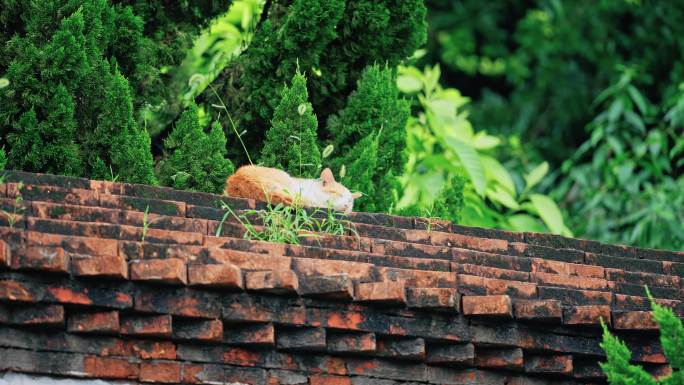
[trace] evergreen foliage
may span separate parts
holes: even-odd
[[[347,168],[347,174],[345,179],[349,181],[349,188],[363,192],[366,196],[359,203],[359,209],[367,211],[388,211],[393,204],[393,192],[400,188],[396,177],[402,173],[406,160],[406,123],[410,114],[409,102],[400,98],[396,83],[396,74],[391,68],[374,65],[366,69],[358,82],[357,89],[349,96],[346,107],[337,114],[330,117],[328,121],[328,131],[334,134],[333,143],[342,155],[339,159],[333,160],[334,167],[339,168],[344,163]],[[377,151],[370,155],[365,144],[376,142]],[[369,169],[359,166],[364,163],[375,166]],[[378,158],[371,161],[367,156],[373,156]],[[378,193],[371,193],[371,189]]]
[[[7,160],[6,158],[6,154],[4,148],[0,148],[0,170],[4,169],[6,165]]]
[[[675,315],[672,309],[664,307],[656,303],[648,292],[653,312],[653,319],[658,324],[660,331],[660,340],[663,351],[673,371],[667,378],[655,379],[640,366],[630,364],[631,354],[626,345],[608,331],[607,326],[603,323],[603,341],[601,345],[607,356],[607,362],[600,364],[611,385],[630,385],[634,384],[649,385],[679,385],[684,383],[684,327],[681,320]]]
[[[200,123],[197,105],[191,104],[183,114],[170,134],[164,141],[165,150],[167,154],[165,159],[161,162],[159,179],[161,184],[179,189],[209,192],[219,194],[223,192],[226,179],[234,170],[233,164],[225,157],[226,151],[226,139],[219,123],[215,122],[208,133],[203,130]]]
[[[263,149],[261,153],[260,163],[268,167],[275,167],[286,171],[292,175],[309,178],[316,177],[321,161],[320,151],[317,144],[317,132],[318,122],[308,101],[307,81],[304,75],[298,72],[293,77],[291,86],[283,88],[280,101],[275,110],[270,128],[266,134]]]

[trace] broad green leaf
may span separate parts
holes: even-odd
[[[633,85],[629,85],[627,88],[632,100],[637,106],[642,115],[648,115],[648,102],[643,96]]]
[[[489,199],[504,206],[513,210],[518,210],[520,207],[518,203],[514,197],[505,189],[498,185],[497,185],[492,189],[487,189],[486,194]]]
[[[421,92],[423,85],[420,79],[410,75],[399,75],[397,78],[397,86],[401,92],[409,94],[414,93]]]
[[[509,173],[501,163],[496,159],[490,156],[481,156],[480,158],[483,165],[487,180],[495,182],[501,186],[514,196],[516,195],[516,189],[515,184]]]
[[[10,81],[8,79],[4,78],[0,78],[0,89],[4,88],[10,85]]]
[[[526,190],[531,190],[535,186],[545,177],[549,170],[549,164],[545,161],[533,169],[529,174],[525,175],[526,186]]]
[[[561,212],[555,202],[545,195],[537,194],[531,194],[530,200],[537,213],[542,219],[551,232],[555,234],[561,234],[565,228]]]
[[[463,165],[476,191],[479,195],[483,195],[485,193],[486,185],[486,180],[482,163],[478,154],[474,149],[463,142],[457,139],[451,137],[445,136],[444,140],[446,144],[458,157]]]
[[[526,214],[516,214],[508,217],[508,221],[510,225],[512,230],[520,232],[543,232],[545,228],[542,222],[538,219],[530,215]]]
[[[492,149],[500,145],[501,141],[500,138],[494,136],[488,135],[483,131],[481,131],[475,134],[473,143],[475,148],[479,150],[487,150]]]

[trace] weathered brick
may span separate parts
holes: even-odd
[[[11,314],[9,309],[7,306],[0,304],[0,324],[5,323],[9,323],[11,318]]]
[[[110,311],[108,312],[84,313],[71,314],[68,318],[67,327],[67,331],[78,333],[102,333],[106,334],[119,332],[119,311]]]
[[[515,370],[523,368],[523,352],[521,348],[503,349],[499,348],[495,349],[478,348],[476,352],[474,364],[478,367],[483,367],[497,369],[502,369]]]
[[[4,240],[0,240],[0,269],[9,266],[11,259],[11,249],[7,243]]]
[[[684,277],[684,263],[674,262],[663,262],[664,272],[666,274],[672,276]]]
[[[508,270],[512,270],[524,272],[529,272],[531,269],[531,258],[522,256],[505,255],[481,252],[471,250],[456,248],[452,248],[452,261],[459,264],[470,264],[480,266],[486,266]]]
[[[362,238],[362,240],[368,241],[370,245],[370,249],[373,253],[408,257],[421,258],[451,259],[451,251],[449,247],[420,244],[374,239]]]
[[[614,307],[613,305],[614,310],[627,311],[648,311],[652,309],[648,298],[640,296],[633,296],[621,294],[614,294],[615,300]],[[677,300],[655,299],[655,302],[662,306],[672,308],[676,308],[681,305],[681,302]]]
[[[596,265],[611,268],[622,269],[627,271],[646,272],[659,274],[663,274],[663,266],[662,262],[642,259],[618,257],[600,254],[586,253],[585,260],[586,264]]]
[[[457,312],[460,310],[460,295],[455,288],[407,288],[407,306],[411,308],[428,309]]]
[[[410,269],[402,269],[387,267],[379,267],[381,281],[404,281],[406,287],[424,287],[447,288],[452,288],[456,286],[457,282],[456,273],[448,271],[434,271]]]
[[[513,255],[524,256],[546,260],[552,260],[569,263],[582,264],[584,263],[584,253],[581,249],[549,247],[545,246],[522,243],[510,243],[508,252]]]
[[[428,345],[426,362],[433,365],[472,365],[475,355],[475,350],[472,343],[465,343],[461,344]]]
[[[306,316],[304,307],[300,304],[291,300],[286,297],[265,297],[247,294],[248,293],[239,293],[222,297],[222,318],[227,322],[277,322],[281,324],[298,326],[304,324]]]
[[[215,264],[232,264],[244,270],[268,270],[279,271],[290,270],[292,260],[290,257],[278,256],[273,256],[265,254],[253,253],[239,251],[226,249],[210,248],[207,251],[207,256],[206,263]]]
[[[301,296],[348,300],[353,299],[354,293],[354,285],[352,279],[346,274],[338,275],[314,276],[304,276],[299,278],[299,293]]]
[[[88,283],[75,281],[71,281],[68,286],[38,286],[36,287],[45,290],[44,300],[65,304],[95,306],[118,309],[125,309],[133,307],[133,299],[129,294],[116,288],[112,288],[100,287],[93,283]]]
[[[219,320],[174,320],[173,325],[173,338],[181,340],[193,340],[203,342],[219,342],[223,340],[223,323]]]
[[[460,274],[483,277],[484,278],[491,278],[504,280],[508,280],[528,282],[530,279],[530,275],[528,272],[512,270],[472,264],[465,264],[453,263],[451,268]]]
[[[573,360],[573,378],[582,380],[603,379],[607,377],[602,370],[599,365],[599,361],[594,358],[584,359],[578,359],[576,356]]]
[[[185,262],[181,259],[175,259],[166,259],[146,260],[131,262],[130,267],[130,276],[131,280],[146,281],[173,284],[187,284],[187,270]]]
[[[654,320],[650,311],[628,311],[624,312],[613,312],[613,328],[620,330],[658,330],[658,325]]]
[[[181,231],[177,231],[155,228],[149,228],[145,231],[143,228],[139,227],[124,225],[120,225],[117,238],[122,240],[135,241],[165,244],[176,245],[194,245],[198,246],[202,245],[204,235],[196,232]]]
[[[516,298],[537,298],[537,286],[533,283],[495,279],[486,278],[472,275],[460,274],[458,288],[459,292],[465,295],[507,295]]]
[[[377,350],[376,354],[381,357],[385,357],[397,359],[412,360],[421,360],[425,359],[426,353],[426,346],[424,338],[383,338],[377,340],[376,345]]]
[[[242,271],[236,266],[229,264],[190,264],[188,267],[188,281],[190,285],[236,289],[242,289],[244,286],[243,282]]]
[[[430,236],[431,242],[434,245],[464,248],[487,252],[502,253],[506,253],[508,250],[508,241],[501,239],[482,238],[462,235],[460,234],[452,234],[441,232],[432,232]]]
[[[46,295],[46,291],[44,287],[26,282],[20,282],[9,280],[0,280],[0,300],[15,302],[40,302]]]
[[[304,373],[300,373],[288,370],[280,370],[272,369],[268,371],[266,385],[309,385],[309,377]]]
[[[348,371],[351,375],[374,377],[404,381],[418,381],[425,382],[427,379],[427,366],[421,363],[394,362],[386,360],[371,359],[351,358],[347,360]]]
[[[503,317],[512,318],[512,303],[510,297],[506,295],[496,295],[494,296],[464,296],[462,300],[463,301],[462,308],[463,314],[475,316],[484,316]]]
[[[44,219],[54,219],[85,222],[94,222],[115,224],[119,222],[120,210],[109,209],[97,207],[92,207],[64,204],[56,204],[44,202],[31,202],[32,216]]]
[[[25,184],[20,191],[24,200],[29,201],[38,201],[89,206],[98,206],[98,192],[79,188],[63,188],[52,186],[42,186]],[[17,184],[10,184],[8,187],[8,196],[12,196],[17,190]]]
[[[88,356],[83,359],[84,371],[87,376],[103,379],[121,379],[134,380],[138,379],[140,370],[139,364],[126,359],[91,356]]]
[[[127,347],[138,357],[145,360],[154,359],[176,359],[177,355],[176,345],[174,343],[166,341],[128,341]]]
[[[260,385],[267,384],[267,374],[266,370],[259,368],[238,367],[223,365],[201,364],[186,364],[183,365],[183,383],[194,384],[230,384],[253,385]]]
[[[72,271],[75,276],[84,277],[99,277],[103,278],[128,279],[128,264],[123,256],[96,256],[72,254],[70,256],[72,267]]]
[[[178,202],[129,196],[116,195],[100,194],[99,199],[99,205],[103,207],[128,210],[134,210],[138,211],[171,216],[185,217],[186,205],[182,202]]]
[[[26,269],[37,270],[46,272],[61,273],[68,273],[68,258],[62,247],[42,247],[28,246],[30,247],[20,249],[13,254],[12,263],[12,269]]]
[[[68,236],[74,236],[92,238],[116,239],[120,237],[120,226],[115,224],[95,223],[77,222],[62,220],[55,220],[41,219],[33,217],[28,217],[26,221],[26,227],[28,231],[42,233],[58,234]]]
[[[517,319],[546,322],[560,322],[562,318],[562,313],[561,302],[554,300],[516,300],[514,303],[514,314]]]
[[[227,331],[224,336],[224,342],[231,345],[271,346],[275,346],[275,330],[272,323],[267,323],[265,324],[257,324],[235,325],[227,326]]]
[[[564,324],[573,325],[599,325],[601,318],[606,323],[610,323],[610,318],[611,314],[610,310],[610,306],[598,305],[588,305],[584,306],[578,306],[566,308],[564,309],[563,320]]]
[[[64,307],[60,305],[55,305],[41,306],[33,305],[31,306],[27,306],[15,307],[11,312],[11,323],[19,325],[26,325],[48,327],[63,327],[65,320],[65,316]]]
[[[600,278],[591,278],[580,276],[569,276],[556,274],[540,273],[531,273],[531,280],[545,286],[556,286],[573,288],[587,290],[603,290],[607,289],[607,280]]]
[[[149,316],[139,316],[126,316],[122,317],[120,330],[122,335],[132,335],[148,337],[171,337],[172,333],[172,323],[171,316],[167,315]]]
[[[278,349],[285,350],[308,351],[324,351],[326,348],[326,330],[323,328],[303,328],[299,329],[289,329],[279,330],[276,335],[276,345]]]
[[[364,353],[376,351],[376,337],[374,333],[344,333],[342,334],[328,334],[327,339],[327,351],[335,353]]]
[[[46,247],[53,246],[62,247],[65,251],[79,254],[105,256],[118,256],[118,243],[116,239],[101,239],[68,235],[43,233],[41,232],[27,231],[27,241],[29,245]]]
[[[181,363],[173,361],[152,361],[154,362],[145,361],[140,364],[139,377],[141,382],[166,383],[181,383]]]
[[[532,273],[540,273],[555,274],[567,276],[576,276],[592,278],[604,278],[605,275],[603,266],[597,266],[557,261],[537,258],[532,258]]]
[[[3,360],[0,360],[0,372],[5,372],[9,371],[29,373],[49,373],[56,376],[60,376],[73,375],[73,373],[83,373],[83,355],[71,354],[60,352],[39,352],[20,349],[12,349],[0,348],[0,356]]]
[[[570,375],[573,370],[573,361],[571,355],[543,356],[536,355],[538,356],[529,356],[525,357],[525,370],[527,373],[546,374],[555,374]]]
[[[547,299],[558,300],[565,306],[599,305],[610,305],[612,302],[612,293],[601,291],[581,290],[553,287],[539,286],[539,299]]]
[[[352,385],[352,379],[349,377],[334,376],[322,375],[314,375],[309,377],[309,384],[312,385]]]
[[[406,304],[406,298],[405,285],[403,281],[385,281],[383,282],[360,283],[355,286],[355,300],[365,302],[375,302],[395,304]]]
[[[299,287],[298,276],[291,270],[283,270],[281,271],[251,271],[245,273],[245,289],[250,290],[277,294],[295,293]]]

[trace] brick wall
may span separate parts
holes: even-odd
[[[218,383],[308,385],[491,384],[495,385],[596,384],[606,383],[597,363],[602,359],[599,322],[602,318],[634,351],[634,360],[659,376],[669,371],[642,286],[647,285],[658,301],[684,316],[684,254],[612,245],[548,235],[468,228],[438,221],[426,232],[426,220],[367,213],[352,214],[358,235],[305,239],[302,245],[285,245],[244,240],[238,223],[226,222],[219,237],[214,234],[225,211],[217,209],[221,200],[238,210],[258,207],[257,202],[155,187],[13,172],[0,185],[0,208],[17,216],[0,215],[0,370],[43,375],[163,383],[214,384]],[[144,211],[149,210],[148,227],[143,243]],[[19,191],[24,201],[14,200]]]

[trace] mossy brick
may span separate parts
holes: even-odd
[[[584,263],[584,252],[580,250],[561,248],[555,248],[531,244],[514,242],[509,244],[508,254],[519,256],[523,256],[569,263],[573,263],[580,264]]]
[[[396,338],[389,337],[378,339],[376,345],[376,356],[395,359],[421,361],[425,359],[426,355],[426,344],[424,338]]]
[[[650,302],[645,296],[636,296],[621,294],[614,294],[614,299],[613,310],[620,311],[648,311],[652,309]],[[654,299],[659,305],[675,309],[683,303],[678,300],[658,299]]]
[[[638,330],[642,331],[647,330],[659,330],[658,324],[654,321],[652,311],[628,311],[618,312],[614,311],[612,314],[612,327],[617,330]]]
[[[615,269],[606,269],[606,277],[608,280],[620,283],[626,283],[651,287],[657,286],[662,287],[677,288],[681,286],[682,279],[678,276],[674,275],[646,273],[626,271]]]
[[[156,199],[145,198],[137,196],[124,196],[101,194],[99,205],[103,207],[110,208],[128,210],[132,210],[163,215],[185,217],[185,212],[186,208],[184,203],[180,202],[171,201]]]
[[[99,196],[97,192],[88,189],[68,188],[64,188],[48,186],[30,185],[25,185],[20,190],[16,184],[10,184],[8,190],[8,197],[14,197],[18,192],[25,201],[36,201],[87,206],[98,206]]]
[[[284,329],[276,330],[276,346],[278,350],[301,351],[313,352],[326,350],[326,329],[322,328],[299,328],[295,329]]]
[[[355,230],[359,236],[373,238],[406,242],[413,242],[417,243],[430,244],[430,237],[425,231],[402,229],[391,227],[380,226],[361,224],[355,224]]]
[[[182,363],[174,361],[145,361],[140,364],[140,369],[139,378],[141,382],[166,383],[180,383],[182,378],[181,374],[182,370]]]
[[[371,225],[389,227],[394,227],[394,222],[391,216],[385,214],[375,213],[355,212],[348,215],[348,219],[355,223]]]
[[[121,211],[116,209],[112,209],[55,203],[39,202],[35,201],[31,202],[32,208],[32,215],[39,218],[46,219],[51,219],[66,220],[84,222],[93,222],[115,224],[119,223],[120,219]]]
[[[670,299],[677,300],[681,299],[681,292],[679,288],[653,286],[649,286],[648,289],[651,294],[654,298],[665,299]],[[613,291],[618,294],[623,294],[637,296],[647,297],[645,285],[625,283],[616,283],[614,286]]]
[[[41,246],[56,246],[64,248],[65,251],[75,253],[87,255],[118,256],[118,242],[114,239],[103,239],[56,234],[43,233],[39,232],[29,231],[26,234],[28,245]]]
[[[610,305],[612,302],[612,293],[603,291],[585,290],[581,290],[557,287],[539,286],[539,299],[546,300],[548,299],[561,301],[564,306],[600,305]]]
[[[346,274],[339,274],[337,275],[313,276],[302,276],[299,280],[299,295],[307,297],[313,297],[326,298],[340,300],[349,300],[353,299],[354,293],[354,287],[352,279]]]
[[[122,335],[130,335],[140,337],[171,337],[172,331],[172,320],[170,315],[126,315],[121,318],[121,324],[120,331]]]
[[[280,256],[285,255],[288,245],[264,241],[259,241],[240,238],[231,238],[210,236],[205,236],[204,242],[204,246],[209,247],[216,247],[220,248],[247,252],[261,254],[265,254],[275,256]]]
[[[452,248],[452,261],[456,263],[467,264],[471,264],[481,266],[485,266],[510,270],[514,270],[524,272],[531,272],[531,258],[526,257],[496,254],[458,248]]]
[[[475,354],[474,365],[481,368],[508,370],[521,370],[523,367],[523,351],[519,348],[510,348],[506,349],[496,348],[477,348]]]
[[[173,333],[173,338],[179,340],[188,340],[206,343],[217,342],[221,342],[223,339],[223,323],[219,320],[192,320],[174,319],[172,327]]]
[[[5,172],[4,177],[7,182],[16,183],[22,182],[26,185],[34,185],[58,187],[68,189],[90,189],[90,180],[86,178],[58,175],[34,173],[13,170]]]
[[[50,273],[69,273],[69,258],[62,247],[43,247],[29,246],[18,250],[17,252],[13,253],[11,267],[14,269],[22,269],[35,270]]]
[[[525,357],[525,372],[539,374],[548,374],[571,375],[573,370],[573,360],[571,355],[562,355],[550,356],[534,355]]]
[[[458,234],[469,236],[484,238],[502,239],[511,242],[524,242],[524,237],[523,233],[520,233],[502,230],[478,227],[464,226],[452,224],[452,232]]]
[[[301,244],[305,246],[312,246],[330,249],[353,250],[360,250],[360,245],[361,239],[354,236],[346,235],[338,235],[320,234],[320,236],[314,237],[306,237],[300,239]]]
[[[457,344],[431,344],[427,346],[427,351],[426,362],[431,365],[445,365],[450,366],[455,365],[470,366],[473,364],[475,356],[475,349],[473,343],[461,343]]]
[[[537,294],[537,285],[533,283],[525,282],[494,279],[471,275],[459,274],[458,279],[458,292],[464,295],[486,296],[495,295],[506,295],[515,298],[536,298]]]
[[[72,333],[95,334],[114,334],[119,332],[120,324],[119,311],[109,311],[107,312],[94,312],[69,314],[67,321],[67,330]]]
[[[120,236],[120,226],[115,224],[77,222],[61,220],[40,219],[31,217],[27,219],[27,229],[32,232],[58,234],[68,236],[76,236],[90,238],[118,239]]]
[[[641,332],[637,335],[625,335],[621,338],[632,354],[632,362],[658,364],[664,364],[668,363],[667,357],[665,355],[659,340],[656,338],[649,339],[643,338],[645,333]],[[653,333],[652,335],[657,335],[657,333]]]
[[[635,248],[636,257],[642,259],[656,260],[660,261],[679,262],[684,262],[684,252],[680,251],[671,251],[665,250],[649,249]]]
[[[276,322],[286,325],[304,325],[306,317],[305,312],[305,308],[295,300],[281,296],[269,296],[253,295],[245,293],[238,293],[234,294],[222,295],[220,299],[222,318],[225,322]]]
[[[376,351],[376,335],[373,333],[338,333],[332,334],[328,333],[327,338],[327,351],[333,353],[368,353]]]
[[[229,345],[240,346],[267,347],[271,347],[275,346],[275,329],[273,323],[257,323],[255,324],[242,324],[226,325],[226,331],[224,334],[224,342]]]
[[[221,296],[217,293],[189,288],[138,287],[135,292],[134,296],[135,300],[135,310],[142,312],[172,314],[170,315],[181,316],[192,318],[199,318],[218,319],[221,315]]]
[[[626,271],[646,272],[660,274],[664,274],[662,262],[642,259],[618,257],[601,254],[586,253],[585,259],[585,263],[595,265],[612,268],[622,269]]]

